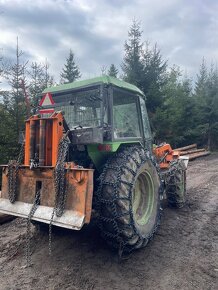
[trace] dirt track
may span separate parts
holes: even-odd
[[[189,167],[187,184],[188,190],[187,204],[183,209],[177,210],[165,208],[160,228],[154,239],[147,247],[136,252],[127,260],[118,263],[117,255],[104,244],[95,228],[90,227],[80,232],[75,232],[62,230],[55,233],[53,240],[53,252],[50,258],[48,254],[48,233],[40,232],[32,226],[32,258],[33,266],[29,268],[24,268],[25,262],[25,239],[26,223],[21,218],[0,226],[0,290],[51,289],[57,290],[68,289],[142,289],[151,290],[162,289],[166,290],[179,289],[184,290],[188,289],[215,290],[218,284],[218,153],[213,155],[192,162]]]

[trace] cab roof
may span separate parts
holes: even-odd
[[[142,96],[144,96],[143,92],[138,88],[136,86],[126,82],[110,76],[103,75],[103,76],[93,78],[84,80],[77,81],[70,83],[49,87],[44,90],[43,93],[53,93],[65,91],[82,88],[91,86],[95,85],[106,84],[110,84],[116,87],[128,90],[129,91],[136,93]]]

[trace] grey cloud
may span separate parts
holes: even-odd
[[[127,37],[127,32],[133,18],[141,20],[144,40],[150,40],[159,44],[163,57],[168,58],[171,64],[175,63],[186,68],[191,75],[196,72],[203,56],[208,57],[218,58],[217,45],[218,45],[216,12],[218,7],[215,1],[192,0],[188,1],[154,0],[140,0],[126,1],[122,0],[64,1],[59,0],[55,1],[50,0],[29,2],[23,0],[3,2],[0,6],[4,13],[0,15],[0,28],[15,36],[19,35],[21,47],[32,61],[35,57],[48,58],[52,70],[58,81],[60,72],[71,47],[75,54],[76,60],[80,67],[84,77],[99,74],[102,65],[107,66],[114,62],[118,67],[122,60],[124,42]],[[14,46],[9,43],[3,47],[8,57],[13,57]],[[4,42],[0,39],[0,48]]]

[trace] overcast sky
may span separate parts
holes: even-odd
[[[31,61],[37,61],[44,62],[46,58],[50,64],[50,71],[59,82],[59,75],[71,48],[75,54],[76,60],[84,78],[100,75],[102,66],[109,66],[113,62],[119,69],[123,54],[123,45],[128,36],[128,30],[133,18],[140,20],[143,32],[143,40],[148,40],[152,43],[157,42],[164,58],[168,60],[169,64],[178,64],[189,76],[194,76],[198,69],[203,56],[210,62],[218,60],[218,0],[88,0],[0,0],[0,54],[7,58],[15,58],[16,39],[18,35],[20,47],[25,53],[25,57]]]

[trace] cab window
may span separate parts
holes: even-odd
[[[134,96],[127,93],[121,92],[117,90],[114,90],[113,99],[113,110],[114,132],[114,137],[115,139],[135,137],[140,137],[139,123],[137,107],[137,96]]]

